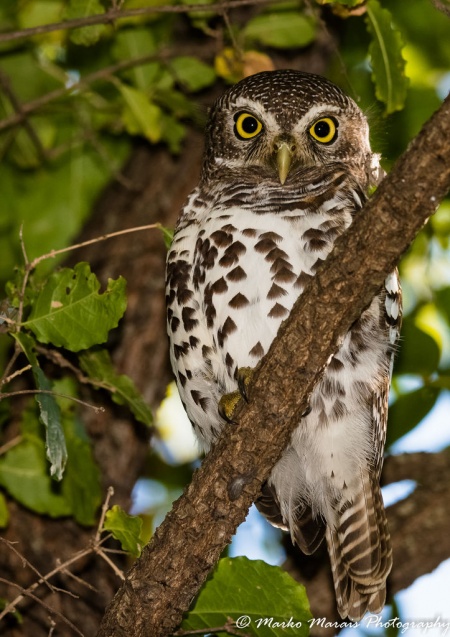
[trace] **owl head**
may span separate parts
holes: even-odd
[[[203,177],[219,176],[224,171],[239,171],[245,168],[258,167],[271,172],[283,184],[296,167],[326,166],[337,162],[346,164],[360,181],[372,182],[371,175],[374,171],[374,156],[370,148],[368,122],[359,107],[335,85],[321,76],[292,70],[279,70],[259,73],[244,79],[225,92],[216,102],[211,110],[207,130],[206,148],[203,172]]]

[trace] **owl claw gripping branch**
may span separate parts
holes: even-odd
[[[368,123],[358,106],[330,81],[316,75],[286,70],[256,74],[231,87],[212,107],[206,133],[206,148],[200,183],[189,197],[178,222],[167,264],[167,303],[171,358],[180,394],[200,443],[207,452],[234,415],[252,375],[238,370],[255,367],[268,350],[280,326],[334,244],[362,208],[379,172],[379,158],[370,149]],[[350,329],[310,397],[310,409],[299,416],[299,425],[282,457],[272,471],[256,503],[260,511],[275,525],[287,530],[303,552],[312,554],[326,538],[340,616],[357,621],[367,612],[379,613],[385,604],[386,580],[392,565],[392,552],[379,482],[383,458],[391,367],[398,337],[401,297],[396,271],[385,280],[385,286]]]

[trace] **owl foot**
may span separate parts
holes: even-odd
[[[241,395],[248,404],[249,401],[249,390],[251,382],[253,375],[253,369],[249,367],[242,367],[237,370],[237,380],[239,391]]]
[[[235,391],[230,393],[229,393],[222,396],[218,404],[218,411],[220,416],[230,424],[238,424],[234,417],[242,400],[242,397],[239,391]]]
[[[253,370],[248,367],[242,367],[237,370],[237,376],[238,390],[224,395],[221,398],[218,405],[218,410],[221,417],[231,424],[236,424],[235,416],[243,399],[248,403],[248,391],[253,374]]]

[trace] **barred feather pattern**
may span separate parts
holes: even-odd
[[[221,396],[237,389],[237,370],[242,367],[254,367],[267,352],[281,324],[308,283],[332,249],[336,238],[349,226],[367,198],[367,190],[380,166],[369,148],[364,117],[349,99],[330,92],[332,107],[353,116],[358,121],[347,135],[356,134],[362,128],[361,155],[350,148],[346,157],[342,147],[324,162],[306,157],[296,163],[282,186],[270,159],[255,160],[256,152],[239,164],[236,142],[227,136],[226,126],[214,118],[232,116],[234,98],[242,109],[243,95],[235,86],[213,110],[202,178],[181,213],[167,261],[167,315],[171,359],[180,394],[201,446],[207,452],[227,425],[216,409]],[[256,506],[273,524],[290,532],[293,541],[307,554],[315,551],[326,536],[339,614],[357,621],[368,611],[379,612],[385,603],[386,579],[392,567],[392,552],[379,482],[386,432],[389,384],[401,316],[401,293],[396,271],[387,277],[384,287],[345,336],[311,396],[309,413],[299,416],[299,424],[287,448],[262,489]],[[296,117],[307,126],[310,109],[317,118],[318,102],[305,102],[305,89],[312,76],[279,71],[275,77],[300,81]],[[292,83],[268,88],[267,101],[262,100],[259,110],[278,107],[284,93],[292,99]],[[265,127],[287,125],[288,113],[281,123],[267,117]],[[341,117],[341,136],[345,145],[346,124]],[[250,92],[251,106],[255,109],[256,97]],[[259,78],[255,86],[259,89],[266,82]],[[324,95],[330,85],[324,80]]]

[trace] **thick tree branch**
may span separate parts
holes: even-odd
[[[261,485],[287,445],[293,430],[298,425],[298,414],[306,410],[309,397],[329,358],[336,350],[343,336],[369,303],[427,219],[450,188],[450,98],[447,99],[410,146],[346,233],[339,238],[333,251],[294,307],[290,316],[283,324],[269,352],[257,368],[248,406],[241,411],[238,427],[229,427],[195,474],[184,494],[176,503],[137,562],[133,565],[125,581],[107,610],[98,637],[130,635],[159,637],[173,632],[208,574],[259,492]]]

